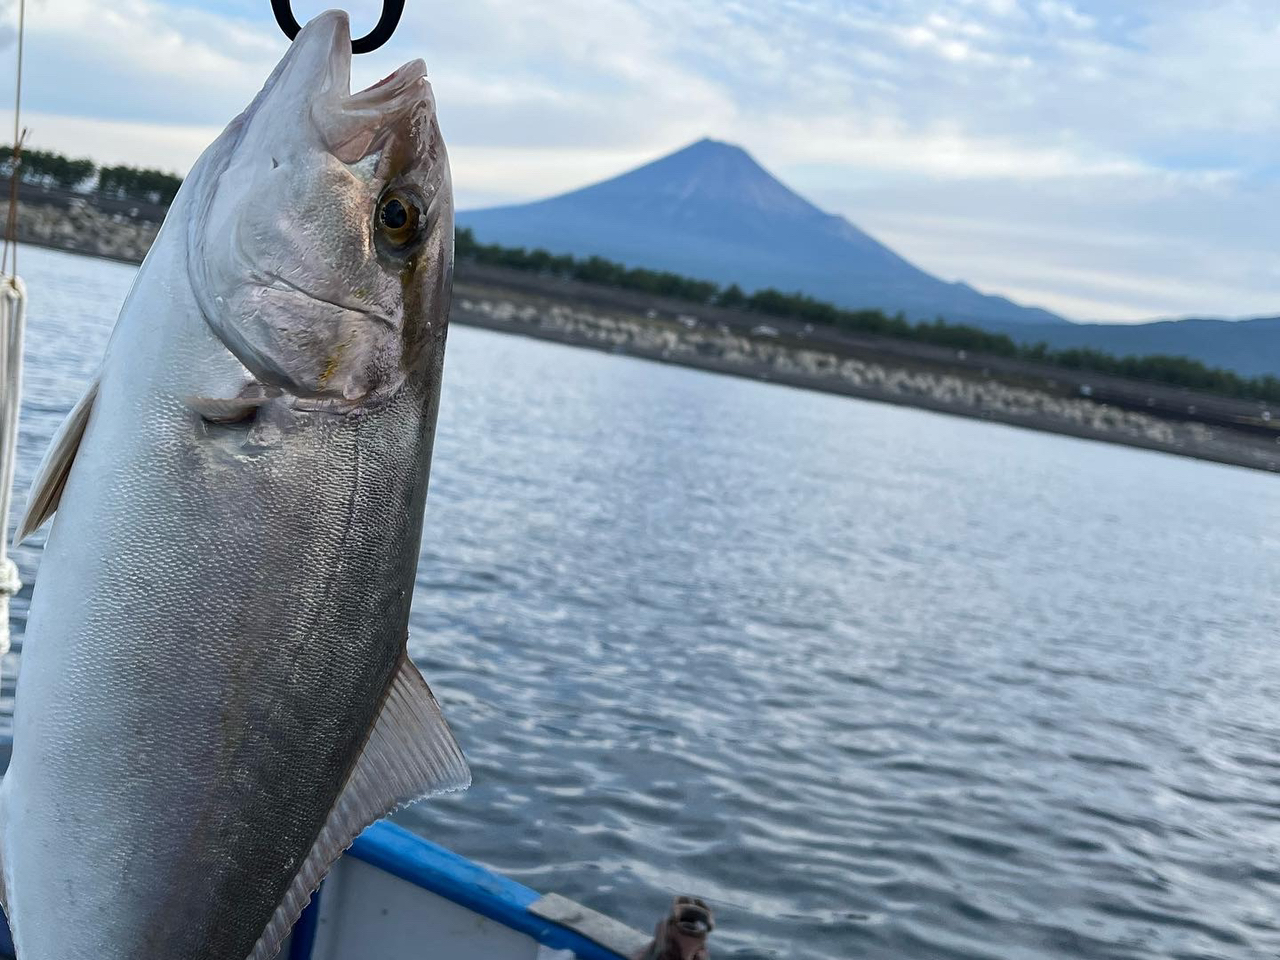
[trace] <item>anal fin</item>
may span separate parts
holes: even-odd
[[[32,483],[24,512],[17,525],[13,543],[19,544],[43,524],[56,510],[88,422],[100,385],[96,378],[67,416],[55,434]]]
[[[353,769],[313,847],[247,960],[271,960],[333,863],[366,827],[401,807],[434,794],[462,789],[470,784],[470,770],[427,683],[405,653],[389,687],[380,712]]]

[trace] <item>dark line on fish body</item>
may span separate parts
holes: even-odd
[[[275,271],[266,275],[271,285],[278,285],[283,288],[300,294],[312,300],[327,304],[341,310],[363,315],[370,319],[375,321],[391,330],[395,329],[394,323],[384,315],[369,307],[358,304],[346,303],[309,290],[287,279]]]
[[[429,254],[434,252],[425,245],[407,258],[399,273],[405,321],[401,332],[402,344],[402,365],[407,382],[415,384],[429,403],[433,390],[438,401],[452,294],[453,260],[452,232],[442,242],[440,251],[439,276],[429,292],[422,281],[437,265]],[[435,350],[434,356],[426,357],[428,350]],[[434,431],[433,416],[430,423]]]
[[[419,249],[408,258],[399,271],[399,279],[401,284],[404,322],[401,332],[402,346],[401,364],[406,377],[411,377],[417,368],[426,337],[422,328],[429,325],[429,318],[424,316],[420,286],[416,282],[423,251]]]

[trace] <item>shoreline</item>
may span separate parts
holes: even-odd
[[[924,362],[882,366],[883,377],[877,381],[875,363],[811,350],[794,351],[825,359],[815,364],[779,363],[775,352],[789,351],[770,340],[760,343],[730,332],[716,331],[726,349],[719,352],[705,350],[706,342],[690,341],[688,329],[677,330],[652,319],[576,312],[566,324],[562,304],[535,303],[532,298],[509,299],[510,291],[459,279],[456,283],[451,321],[484,329],[753,380],[1007,425],[1271,472],[1280,471],[1280,443],[1192,421],[1172,422],[1147,414],[1121,410],[1084,398],[1055,395],[1043,389],[991,376],[980,382]],[[850,365],[873,374],[859,381],[839,373]],[[983,392],[1010,399],[1012,403],[990,402]]]
[[[605,348],[588,342],[532,327],[516,327],[469,317],[465,319],[451,316],[451,322],[484,330],[580,348],[748,380],[953,416],[965,419],[1011,426],[1032,431],[1113,444],[1268,472],[1280,472],[1280,456],[1273,465],[1245,462],[1229,455],[1194,452],[1139,438],[1118,438],[1101,432],[1057,422],[1048,417],[1021,416],[989,411],[974,414],[961,410],[954,405],[925,398],[907,398],[844,385],[826,378],[796,373],[776,373],[763,366],[755,367],[736,366],[710,359],[694,357],[673,357],[637,348]]]
[[[142,259],[129,256],[123,256],[106,252],[77,249],[55,242],[25,237],[19,235],[18,247],[25,246],[54,251],[108,262],[137,267],[141,266]]]
[[[699,370],[1008,425],[1272,472],[1280,472],[1280,415],[1273,421],[1266,404],[1193,393],[1184,389],[921,344],[804,325],[795,322],[475,264],[457,264],[451,322]],[[160,224],[51,200],[47,203],[19,202],[18,242],[121,263],[140,264]]]

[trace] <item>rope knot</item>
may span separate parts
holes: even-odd
[[[0,597],[8,598],[17,594],[23,586],[18,569],[12,559],[5,557],[0,562]]]

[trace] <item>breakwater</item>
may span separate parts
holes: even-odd
[[[60,194],[49,198],[36,194],[38,200],[50,199],[54,202],[20,201],[18,205],[17,232],[18,241],[126,262],[140,263],[154,240],[160,225],[155,220],[129,216],[129,208],[109,212],[92,205],[86,200]]]
[[[457,285],[453,318],[461,322],[649,359],[795,386],[1009,424],[1273,471],[1280,470],[1280,444],[1265,432],[1246,432],[1221,423],[1206,423],[1184,416],[1176,419],[1130,409],[1078,395],[1069,395],[1057,384],[1036,385],[1035,380],[963,368],[925,359],[885,358],[783,342],[775,328],[759,325],[744,333],[721,323],[709,324],[690,314],[668,323],[652,317],[579,307],[546,299],[463,282]]]

